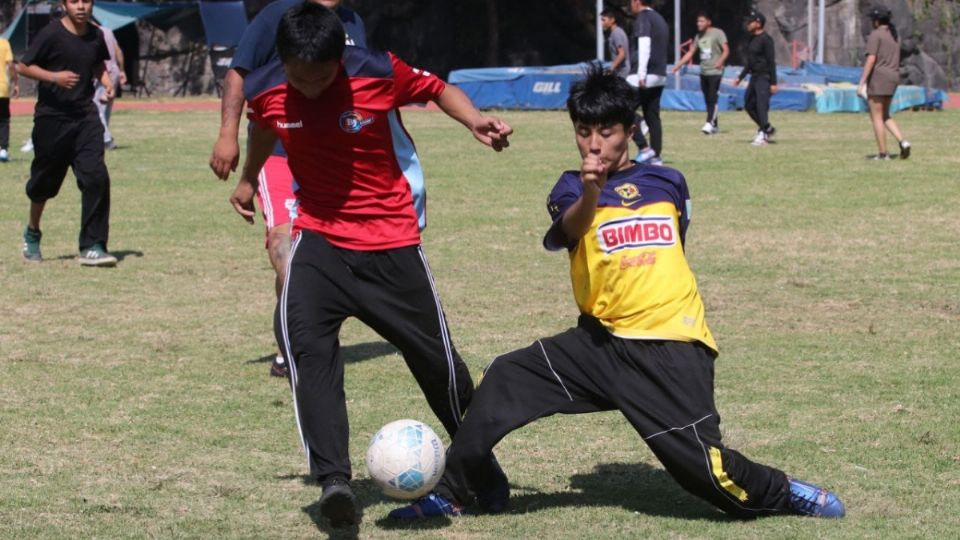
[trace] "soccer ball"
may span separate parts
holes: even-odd
[[[366,461],[369,474],[385,495],[399,499],[416,499],[426,494],[436,485],[443,473],[445,464],[445,453],[443,443],[433,430],[424,423],[408,419],[403,419],[386,424],[373,437],[367,450]]]

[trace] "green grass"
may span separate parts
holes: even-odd
[[[721,346],[716,395],[728,443],[751,457],[836,489],[848,505],[848,518],[839,523],[790,517],[744,522],[728,520],[676,486],[619,414],[549,418],[510,435],[497,449],[515,487],[510,514],[415,526],[422,536],[463,538],[646,537],[721,538],[792,537],[951,537],[960,529],[960,336],[960,156],[956,152],[958,111],[897,115],[916,150],[909,162],[869,163],[862,156],[875,151],[865,115],[774,114],[780,142],[764,149],[749,146],[752,129],[742,112],[722,116],[723,134],[709,139],[698,133],[701,114],[665,113],[667,161],[687,175],[696,206],[686,249],[707,301],[708,320]],[[0,538],[193,537],[300,538],[330,533],[315,511],[319,488],[307,483],[286,384],[266,376],[272,343],[273,276],[263,246],[263,226],[248,227],[225,202],[233,185],[216,182],[205,164],[218,121],[214,113],[120,112],[112,125],[122,148],[108,155],[113,187],[111,249],[125,258],[114,270],[81,269],[74,260],[80,201],[71,176],[46,211],[42,265],[24,265],[17,253],[28,205],[22,189],[30,163],[21,153],[0,169],[0,398]],[[566,328],[576,320],[565,256],[542,251],[539,238],[548,223],[543,199],[561,171],[579,165],[571,131],[564,113],[503,113],[517,129],[511,148],[500,156],[482,148],[458,125],[435,112],[407,112],[404,117],[421,150],[430,189],[431,222],[425,241],[458,348],[475,375],[495,356]],[[365,479],[363,456],[367,440],[383,423],[403,416],[436,422],[396,353],[353,320],[344,327],[353,461],[365,514],[359,534],[364,537],[408,537],[412,530],[384,522],[392,506]],[[13,119],[14,145],[28,136],[30,118]]]

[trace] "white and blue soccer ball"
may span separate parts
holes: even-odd
[[[367,450],[366,462],[369,475],[387,496],[403,500],[416,499],[428,493],[437,483],[443,474],[445,463],[445,451],[442,441],[430,427],[419,421],[404,419],[385,424],[373,437]]]

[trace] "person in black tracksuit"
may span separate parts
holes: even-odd
[[[104,160],[103,127],[93,100],[95,91],[93,81],[98,78],[105,88],[104,99],[112,99],[114,92],[112,81],[105,74],[105,61],[110,57],[101,31],[88,22],[92,14],[92,0],[60,1],[66,15],[61,19],[52,21],[38,33],[18,65],[19,74],[39,81],[32,136],[35,154],[25,191],[31,202],[29,221],[24,233],[23,255],[26,261],[37,262],[42,260],[40,252],[40,221],[46,202],[58,194],[69,168],[73,169],[81,195],[81,227],[79,236],[80,264],[87,266],[114,266],[118,260],[106,251],[108,238],[110,203],[110,180]]]
[[[776,131],[769,121],[768,115],[771,96],[777,92],[777,79],[774,44],[773,40],[764,30],[766,16],[753,10],[747,18],[747,29],[752,35],[747,45],[747,54],[744,68],[733,84],[737,86],[747,75],[751,76],[745,95],[745,110],[758,127],[758,132],[752,144],[756,145],[764,145],[772,138]]]

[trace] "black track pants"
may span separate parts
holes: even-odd
[[[749,116],[757,125],[760,130],[767,131],[770,126],[768,118],[771,97],[770,86],[770,79],[763,77],[752,77],[746,90],[744,107]]]
[[[706,121],[715,127],[718,127],[718,101],[719,91],[722,79],[722,75],[700,75],[701,89],[705,100],[707,117]]]
[[[473,393],[473,383],[467,368],[454,349],[428,264],[419,246],[379,251],[356,251],[333,246],[320,234],[304,230],[293,243],[287,279],[281,296],[277,332],[290,368],[296,416],[312,476],[321,482],[332,477],[350,478],[351,473],[348,445],[349,431],[343,382],[344,368],[338,336],[342,323],[347,317],[355,316],[400,350],[409,369],[423,391],[431,408],[451,436],[455,434]]]
[[[714,353],[699,344],[670,341],[627,340],[613,337],[594,320],[582,316],[579,326],[495,359],[488,368],[462,425],[449,450],[445,473],[437,492],[462,503],[471,503],[471,491],[483,494],[491,477],[489,453],[506,434],[535,420],[558,413],[581,413],[619,409],[669,472],[685,489],[737,517],[752,517],[785,512],[789,498],[788,480],[782,471],[753,462],[721,444],[720,419],[713,401]]]
[[[637,98],[637,106],[642,112],[642,118],[636,115],[635,120],[636,129],[633,140],[641,150],[648,146],[647,141],[642,132],[639,125],[640,120],[646,121],[649,130],[649,146],[656,152],[657,156],[661,156],[663,135],[660,114],[660,101],[664,89],[663,85],[654,87],[638,89]]]
[[[61,188],[68,169],[72,167],[81,193],[81,225],[78,244],[81,251],[97,243],[107,248],[110,206],[110,180],[104,159],[103,127],[94,108],[90,114],[77,117],[43,116],[35,118],[32,136],[35,155],[31,165],[31,175],[26,185],[26,194],[32,202],[43,202],[56,196]]]

